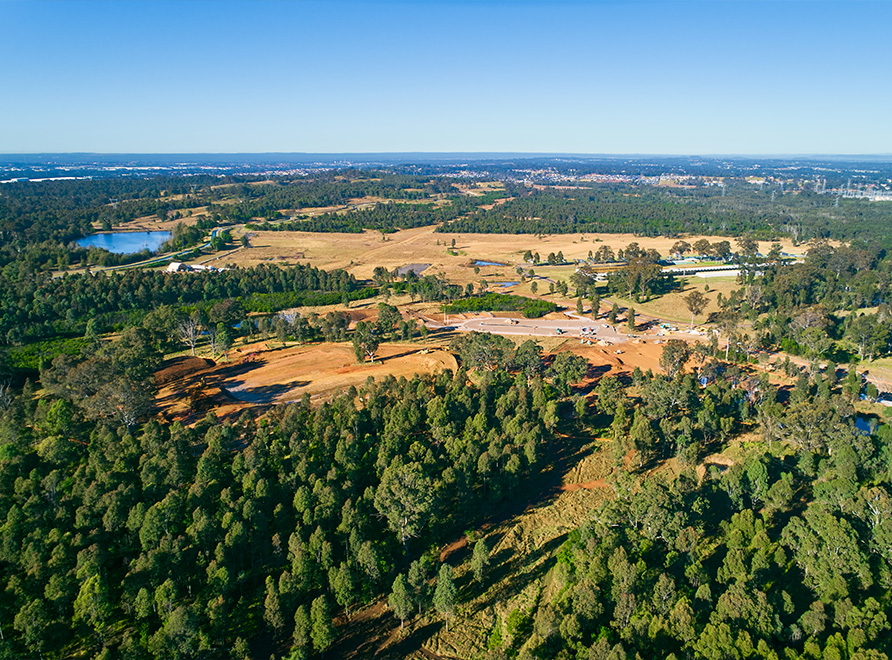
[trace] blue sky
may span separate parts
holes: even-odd
[[[272,152],[488,151],[689,154],[892,154],[892,2],[711,0],[678,1],[440,1],[152,0],[0,0],[0,152]]]

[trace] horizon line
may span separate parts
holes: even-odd
[[[469,156],[484,157],[502,156],[577,157],[627,158],[631,157],[696,158],[854,158],[860,157],[877,158],[892,158],[892,152],[856,153],[803,152],[795,153],[694,152],[688,153],[610,152],[512,151],[333,151],[329,152],[275,151],[190,151],[152,152],[130,151],[98,152],[90,151],[43,151],[23,152],[0,152],[0,159],[11,157],[53,157],[66,156],[70,157],[123,156],[241,156],[326,156],[330,157],[343,156],[446,156],[465,157]]]

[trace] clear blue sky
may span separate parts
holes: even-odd
[[[0,0],[0,152],[251,152],[506,151],[597,153],[728,154],[892,154],[892,2],[709,0],[679,2],[605,1],[422,1],[158,0]]]

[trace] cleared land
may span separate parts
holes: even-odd
[[[443,346],[454,334],[434,336],[426,343],[385,343],[380,346],[375,363],[357,363],[351,343],[318,343],[281,348],[276,340],[245,345],[230,352],[229,361],[214,362],[206,357],[180,356],[167,361],[156,375],[159,387],[156,403],[164,419],[192,424],[212,411],[220,417],[233,416],[248,408],[298,401],[307,393],[313,403],[319,403],[352,386],[360,387],[369,376],[379,379],[389,376],[410,378],[417,373],[436,373],[446,369],[457,370],[457,358]],[[589,371],[580,385],[584,392],[606,374],[630,373],[636,367],[658,371],[662,348],[656,337],[626,340],[607,346],[581,344],[579,338],[536,337],[547,353],[571,352],[585,357],[590,363]],[[527,335],[508,336],[517,343],[527,340]]]
[[[278,232],[251,231],[251,248],[232,256],[229,262],[242,266],[271,262],[286,263],[306,262],[324,269],[343,268],[360,278],[371,278],[374,268],[378,265],[391,270],[411,262],[432,264],[425,274],[439,273],[458,283],[476,282],[483,278],[500,278],[509,281],[518,279],[515,269],[518,265],[530,266],[523,262],[523,254],[530,249],[544,260],[550,252],[562,252],[566,259],[583,259],[604,244],[616,251],[635,241],[644,249],[655,249],[665,256],[677,239],[660,237],[652,238],[638,237],[632,234],[577,234],[537,236],[528,234],[437,234],[432,226],[399,231],[382,237],[381,232],[345,233]],[[473,272],[474,260],[504,263],[506,266],[481,266],[478,275]],[[805,248],[794,248],[789,238],[780,241],[784,250],[792,252]],[[768,252],[771,242],[761,242],[760,251]],[[693,236],[685,238],[689,243],[698,240],[701,236]],[[702,237],[715,243],[722,237]],[[543,266],[541,274],[546,275],[549,267]],[[455,238],[455,248],[450,247]]]
[[[695,290],[701,291],[708,301],[703,313],[694,318],[695,323],[705,323],[710,314],[720,311],[718,300],[719,293],[726,298],[730,296],[731,292],[741,288],[734,277],[713,278],[705,279],[692,277],[683,279],[680,287],[676,290],[650,300],[646,302],[638,302],[618,296],[610,296],[608,300],[617,302],[621,307],[632,306],[638,313],[657,318],[674,321],[683,326],[689,326],[691,319],[690,313],[683,298]]]
[[[447,369],[457,370],[456,358],[450,353],[438,348],[402,343],[382,344],[375,363],[357,363],[351,344],[327,343],[277,348],[268,343],[250,345],[230,354],[230,361],[214,364],[209,360],[182,358],[168,364],[158,375],[160,389],[156,403],[168,420],[178,419],[190,424],[212,410],[220,417],[236,414],[245,408],[297,401],[307,392],[315,403],[353,386],[361,386],[369,376],[380,379],[388,375],[410,378],[417,373],[434,373]]]

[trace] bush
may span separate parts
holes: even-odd
[[[541,300],[537,300],[510,294],[487,293],[482,295],[459,300],[447,306],[446,311],[450,313],[457,313],[487,311],[519,311],[527,318],[537,318],[556,310],[557,306],[552,302]]]

